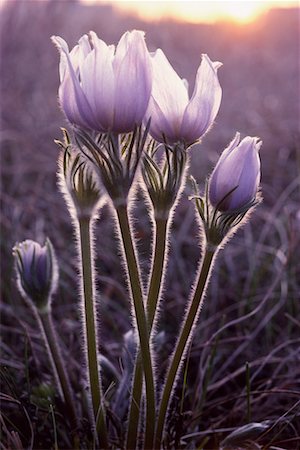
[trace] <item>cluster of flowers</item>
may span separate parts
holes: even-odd
[[[260,166],[259,151],[261,144],[259,138],[247,136],[242,141],[238,132],[222,154],[206,185],[205,196],[200,195],[196,183],[192,180],[195,192],[194,198],[206,239],[206,244],[201,268],[182,327],[162,392],[158,416],[156,418],[156,391],[151,350],[152,330],[161,295],[167,256],[168,225],[185,183],[189,148],[200,140],[213,124],[220,106],[222,93],[217,72],[222,63],[212,61],[204,54],[196,76],[194,91],[189,98],[187,81],[180,78],[160,48],[153,54],[148,52],[143,32],[134,30],[123,35],[117,47],[105,43],[93,32],[83,36],[71,51],[62,37],[51,37],[60,52],[60,76],[59,97],[60,105],[73,130],[73,143],[65,129],[63,142],[57,141],[63,150],[59,163],[59,181],[77,230],[80,247],[83,304],[86,312],[83,323],[88,373],[96,428],[103,448],[108,445],[104,403],[102,399],[100,375],[98,371],[97,336],[95,316],[92,248],[90,242],[91,223],[102,203],[103,195],[109,199],[117,221],[127,266],[129,288],[136,321],[135,325],[139,339],[139,351],[135,366],[127,431],[127,448],[136,448],[141,406],[143,375],[145,380],[146,411],[145,418],[145,448],[161,448],[166,415],[176,377],[192,334],[193,325],[197,321],[213,261],[220,247],[259,201]],[[29,240],[15,247],[19,287],[22,295],[34,303],[40,314],[46,331],[51,329],[45,321],[45,314],[50,312],[50,299],[57,283],[57,269],[52,246],[49,241],[44,248]],[[149,280],[147,302],[145,302],[127,208],[129,204],[129,195],[139,167],[143,186],[152,207],[156,233],[156,243],[153,247],[152,274]],[[65,400],[68,404],[76,426],[76,407],[73,403],[67,374],[63,370],[58,351],[54,351],[53,366],[58,375]],[[162,146],[165,156],[158,159],[156,150]]]
[[[218,62],[212,62],[205,53],[202,57],[202,61],[198,69],[193,94],[189,99],[187,80],[180,78],[169,62],[163,51],[159,49],[153,54],[148,52],[144,39],[144,33],[136,30],[124,34],[116,48],[112,45],[108,45],[93,32],[88,36],[84,35],[70,52],[67,44],[61,37],[52,37],[53,41],[61,52],[59,97],[61,106],[69,122],[77,127],[93,130],[99,133],[111,132],[116,133],[127,133],[134,130],[137,125],[150,122],[149,133],[157,142],[171,144],[182,143],[186,148],[200,139],[212,126],[220,107],[222,92],[217,73],[218,69],[222,64]],[[257,138],[247,137],[239,144],[239,134],[234,139],[217,164],[210,183],[210,202],[215,206],[221,202],[222,209],[236,209],[254,198],[260,181],[260,166],[258,152],[260,145]],[[222,203],[222,200],[231,189],[235,190]]]

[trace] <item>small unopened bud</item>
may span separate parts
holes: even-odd
[[[240,143],[240,134],[236,133],[235,137],[229,145],[223,152],[209,180],[209,198],[211,205],[220,211],[229,212],[237,210],[246,206],[252,202],[256,197],[260,181],[260,165],[259,152],[262,142],[256,137],[245,137]]]
[[[81,154],[73,148],[71,148],[71,143],[67,131],[63,129],[64,137],[64,142],[56,141],[63,149],[58,162],[59,168],[58,175],[60,188],[64,195],[70,211],[71,215],[77,218],[91,218],[103,202],[103,196],[97,183],[93,168],[88,165],[86,161],[82,159]]]
[[[16,244],[13,250],[15,260],[17,276],[17,282],[19,290],[22,296],[32,302],[35,307],[40,311],[44,311],[49,309],[51,302],[51,297],[55,290],[57,285],[58,275],[58,271],[56,259],[53,247],[49,239],[47,239],[44,246],[42,246],[36,242],[31,240],[25,240],[24,242]]]
[[[150,147],[148,151],[144,155],[142,169],[142,176],[152,204],[155,218],[165,219],[169,217],[170,212],[180,195],[184,185],[187,165],[187,153],[184,147],[179,144],[171,146],[165,145],[165,152],[164,159],[160,162],[156,156],[156,147]]]

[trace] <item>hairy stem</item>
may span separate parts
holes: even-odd
[[[145,442],[145,448],[152,449],[154,436],[156,404],[155,397],[155,390],[152,363],[149,340],[149,332],[144,304],[139,271],[131,233],[127,209],[126,205],[119,205],[116,209],[121,235],[127,264],[128,274],[130,282],[129,285],[133,301],[140,347],[141,351],[141,359],[145,375],[146,397],[146,419]]]
[[[147,308],[147,314],[149,334],[150,336],[154,320],[158,300],[162,287],[162,282],[164,270],[164,264],[166,248],[166,239],[168,219],[156,219],[155,224],[156,233],[155,240],[155,245],[153,251],[154,256],[152,264],[151,275],[148,293]],[[129,419],[126,449],[136,449],[141,398],[142,394],[143,376],[143,369],[141,357],[141,352],[139,351],[136,361],[134,373],[134,377],[131,402],[129,415]]]
[[[96,323],[94,297],[93,271],[92,267],[93,261],[92,255],[91,240],[90,218],[80,218],[79,223],[80,242],[83,286],[84,314],[84,325],[86,341],[85,343],[88,372],[88,376],[91,394],[93,410],[95,419],[96,427],[101,448],[107,449],[108,445],[107,430],[106,425],[104,404],[102,398],[102,392],[101,381],[98,362],[98,353]]]
[[[159,296],[163,286],[163,282],[164,266],[165,259],[167,238],[166,239],[167,233],[168,219],[156,219],[155,223],[156,227],[156,232],[154,252],[154,257],[153,261],[151,278],[149,288],[147,304],[147,314],[150,332],[152,328],[155,316]]]
[[[204,297],[203,295],[210,277],[210,273],[215,253],[216,252],[207,246],[203,259],[196,288],[191,302],[179,337],[176,346],[167,375],[161,399],[159,410],[156,433],[155,440],[155,448],[160,449],[164,430],[166,415],[171,395],[179,368],[188,343],[190,341],[192,329],[202,305]]]
[[[63,361],[55,330],[53,324],[51,313],[49,310],[41,312],[38,312],[39,317],[46,341],[46,345],[50,354],[49,355],[56,370],[57,375],[60,385],[59,387],[62,392],[64,400],[70,416],[70,421],[73,428],[76,429],[78,425],[76,410],[72,393],[69,379],[67,371]]]

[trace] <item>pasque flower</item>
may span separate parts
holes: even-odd
[[[194,91],[191,98],[189,98],[187,82],[179,77],[169,62],[162,50],[158,49],[152,56],[153,76],[153,84],[152,93],[146,115],[147,120],[151,116],[150,133],[158,142],[166,142],[170,144],[178,142],[182,142],[186,144],[190,144],[196,141],[203,136],[212,124],[218,112],[220,105],[222,93],[217,74],[217,70],[222,64],[218,62],[212,62],[206,54],[202,55],[202,60],[197,72]]]
[[[19,289],[23,297],[27,298],[39,309],[47,308],[50,302],[51,296],[56,288],[58,275],[57,265],[53,247],[49,239],[47,239],[45,245],[43,246],[36,242],[31,240],[26,240],[21,243],[16,244],[13,250],[15,258],[18,284]]]
[[[70,137],[66,129],[62,129],[63,133],[63,141],[55,140],[62,150],[58,160],[58,180],[60,189],[66,201],[71,216],[76,219],[81,218],[92,218],[103,204],[105,200],[97,183],[97,179],[94,167],[90,165],[83,159],[79,150],[71,145]]]
[[[209,185],[209,197],[210,203],[221,211],[229,212],[245,206],[255,198],[257,193],[260,181],[260,163],[259,152],[262,142],[256,137],[245,137],[240,143],[240,134],[236,133],[235,137],[226,149],[222,153],[210,178]]]
[[[90,38],[86,35],[82,36],[76,46],[69,52],[68,45],[61,37],[53,36],[52,40],[60,51],[60,64],[59,68],[60,76],[59,99],[63,110],[68,120],[76,126],[94,130],[98,132],[111,132],[122,133],[129,132],[142,123],[151,93],[152,79],[151,60],[145,44],[143,32],[136,30],[123,34],[115,50],[115,45],[107,45],[103,40],[99,39],[95,32],[90,32]]]

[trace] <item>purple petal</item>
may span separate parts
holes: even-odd
[[[247,203],[255,197],[260,181],[260,161],[258,151],[261,146],[261,142],[258,143],[258,138],[246,137],[239,146],[237,150],[242,168],[239,181],[239,189],[233,192],[230,201],[230,208],[234,209],[238,208]]]
[[[73,48],[69,54],[70,60],[75,73],[77,76],[81,76],[81,67],[85,59],[91,51],[91,47],[89,43],[88,37],[87,35],[83,35],[79,40],[77,45]]]
[[[152,94],[153,100],[149,106],[147,113],[151,118],[150,132],[157,133],[158,129],[168,136],[170,141],[177,141],[179,137],[179,133],[182,120],[185,109],[188,103],[188,94],[186,81],[181,79],[170,64],[161,49],[157,50],[152,58],[153,74],[153,83]],[[163,141],[161,133],[158,141]],[[159,122],[160,118],[165,118]]]
[[[221,202],[220,210],[229,210],[236,209],[244,205],[253,199],[256,194],[260,180],[260,161],[258,153],[261,144],[257,138],[245,137],[238,146],[239,134],[237,133],[234,139],[229,146],[222,154],[211,176],[209,186],[209,195],[211,203],[215,206]],[[226,195],[235,188],[235,190],[224,200],[223,200]]]
[[[99,39],[95,33],[91,32],[91,38],[94,48],[87,56],[81,66],[81,79],[82,89],[86,96],[98,126],[99,131],[107,131],[112,127],[113,121],[114,87],[114,76],[112,64],[114,53],[114,47],[107,46],[103,41]]]
[[[236,158],[235,153],[231,153],[225,160],[224,158],[222,165],[218,166],[213,173],[211,178],[210,191],[210,199],[213,205],[217,205],[231,190],[236,188],[239,186],[241,174],[243,169],[243,160],[240,158]],[[229,207],[230,200],[233,194],[232,194],[224,200],[222,204],[222,208],[224,209]]]
[[[31,240],[27,240],[17,245],[17,249],[19,250],[22,263],[22,274],[26,282],[30,281],[32,277],[32,273],[34,269],[34,262],[39,258],[42,253],[41,246],[37,243]]]
[[[217,163],[216,168],[216,170],[218,166],[222,164],[223,160],[225,160],[236,148],[239,145],[240,141],[240,133],[238,132],[237,131],[234,137],[227,147],[224,150],[219,158]]]
[[[152,82],[151,63],[149,54],[144,39],[144,33],[135,30],[130,33],[125,33],[122,37],[117,47],[113,67],[115,75],[114,126],[114,131],[121,132],[125,132],[132,131],[135,126],[142,123],[148,104],[151,92]]]
[[[217,70],[221,65],[221,63],[211,61],[208,56],[204,54],[197,73],[194,91],[191,99],[184,113],[180,134],[188,141],[193,142],[200,138],[209,128],[212,124],[218,112],[221,103],[222,91],[217,74]]]
[[[66,62],[63,62],[61,71],[63,78],[59,88],[59,96],[62,108],[70,122],[79,126],[87,128],[95,128],[96,124],[91,108],[81,87],[71,62],[67,45],[63,39],[59,37],[52,37],[52,40],[57,46],[60,51],[61,57]]]
[[[149,102],[148,108],[145,115],[145,122],[146,124],[150,118],[150,129],[149,131],[152,137],[159,142],[163,142],[166,140],[170,143],[177,140],[177,136],[174,138],[174,132],[171,126],[154,97],[151,95]]]

